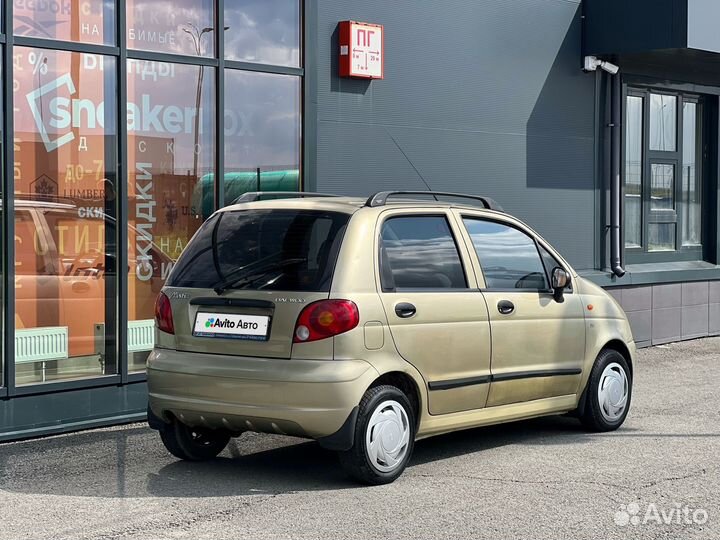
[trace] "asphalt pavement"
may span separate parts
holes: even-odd
[[[642,539],[720,539],[720,337],[656,347],[639,351],[632,408],[626,424],[617,433],[586,434],[574,418],[552,417],[460,432],[419,442],[409,468],[395,484],[377,487],[357,486],[345,477],[332,453],[314,443],[291,438],[247,433],[232,442],[218,460],[200,464],[179,462],[166,452],[156,433],[139,424],[0,445],[0,539],[177,539],[376,538],[429,539],[433,538]]]

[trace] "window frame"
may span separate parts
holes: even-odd
[[[378,221],[376,238],[377,242],[375,259],[377,264],[377,281],[379,293],[430,293],[445,292],[449,293],[466,292],[477,290],[472,283],[467,261],[458,240],[458,232],[454,228],[454,224],[449,214],[442,211],[413,211],[409,212],[393,212],[383,217]],[[393,279],[393,288],[387,287],[383,277],[387,271],[391,270],[385,261],[383,254],[382,230],[386,222],[393,219],[406,218],[417,218],[432,217],[444,219],[456,249],[466,286],[462,288],[452,287],[448,288],[442,287],[414,287],[410,288],[396,287]]]
[[[621,161],[622,189],[621,198],[621,245],[626,263],[635,264],[705,260],[708,247],[708,222],[704,217],[701,228],[701,243],[697,245],[682,245],[682,228],[685,212],[682,184],[684,103],[691,102],[696,104],[696,168],[701,184],[701,216],[705,214],[702,209],[706,207],[705,191],[707,168],[706,164],[708,139],[706,115],[709,108],[703,93],[672,86],[633,81],[623,85],[622,108],[622,135],[623,139]],[[643,98],[642,122],[641,165],[640,246],[626,246],[627,229],[625,222],[627,153],[626,135],[627,101],[630,96]],[[651,94],[676,96],[675,151],[650,150],[650,124],[649,115]],[[651,164],[669,164],[674,166],[673,190],[674,209],[651,209]],[[675,250],[649,250],[649,225],[662,223],[675,224]]]
[[[525,293],[553,295],[552,280],[543,261],[543,257],[540,251],[541,246],[555,260],[559,267],[563,268],[571,278],[565,290],[566,293],[573,293],[573,273],[568,270],[568,266],[548,244],[532,231],[526,229],[518,224],[508,221],[488,216],[483,216],[461,211],[458,215],[470,251],[483,282],[480,291],[486,292]],[[497,288],[489,286],[485,276],[482,262],[473,242],[470,232],[465,224],[466,219],[496,223],[516,230],[528,237],[532,240],[542,269],[545,275],[547,289],[517,288]]]

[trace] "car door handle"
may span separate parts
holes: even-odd
[[[511,301],[507,300],[502,300],[498,302],[497,307],[500,314],[507,315],[513,313],[515,309],[514,305]]]
[[[395,305],[395,312],[398,317],[403,318],[410,318],[416,314],[416,307],[410,303],[403,302]]]

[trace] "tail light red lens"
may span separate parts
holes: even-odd
[[[354,302],[347,300],[334,299],[315,302],[305,307],[300,314],[296,323],[293,340],[294,343],[305,343],[327,338],[346,332],[356,327],[359,323],[359,312],[357,306]]]
[[[170,300],[164,293],[160,292],[156,300],[155,307],[155,318],[158,329],[166,333],[174,334],[174,325]]]

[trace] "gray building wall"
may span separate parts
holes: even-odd
[[[415,168],[434,189],[482,194],[495,198],[508,211],[520,217],[551,241],[578,270],[595,268],[601,241],[596,213],[595,76],[581,72],[581,12],[579,0],[447,0],[440,2],[409,0],[365,0],[319,0],[308,17],[318,26],[308,31],[307,85],[311,95],[306,111],[308,188],[343,194],[365,194],[389,188],[426,189]],[[337,22],[349,19],[383,24],[385,33],[385,79],[372,82],[337,77]]]
[[[720,281],[699,281],[684,283],[669,283],[650,285],[611,288],[609,291],[623,307],[631,324],[636,345],[642,347],[710,336],[720,335]]]

